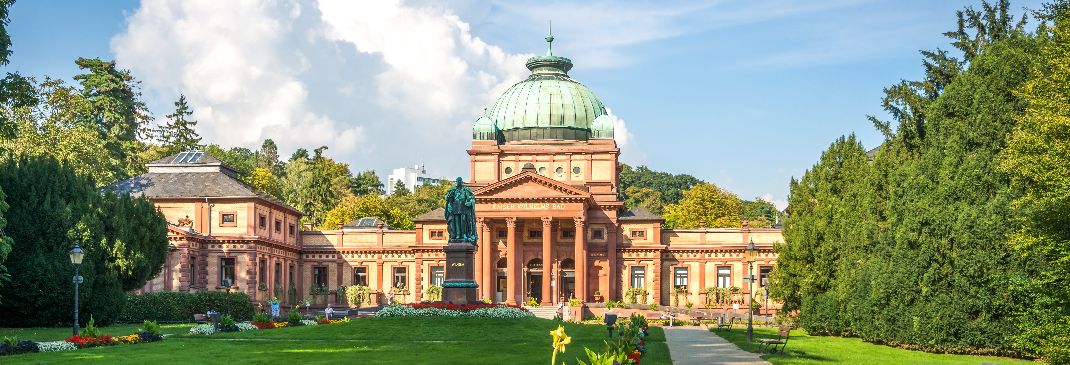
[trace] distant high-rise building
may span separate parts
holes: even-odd
[[[406,167],[394,169],[392,173],[388,176],[386,186],[386,194],[391,196],[398,181],[402,181],[403,183],[410,192],[415,190],[416,186],[427,184],[438,184],[443,180],[439,177],[432,177],[427,174],[425,165],[419,164],[412,167]]]

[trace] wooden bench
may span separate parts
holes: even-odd
[[[759,352],[763,346],[768,346],[770,353],[776,353],[779,345],[779,351],[782,353],[788,341],[791,327],[788,325],[783,325],[779,327],[776,338],[760,339]]]
[[[193,315],[194,319],[194,322],[200,324],[204,324],[209,322],[209,318],[207,314],[195,314]]]
[[[337,320],[342,319],[348,316],[349,314],[349,310],[334,310],[330,315],[326,315],[325,312],[321,311],[320,313],[324,314],[325,318],[329,319],[330,320]]]
[[[719,317],[718,316],[717,329],[719,331],[723,329],[727,329],[730,330],[732,326],[732,321],[733,320],[727,319],[727,317],[723,315]]]

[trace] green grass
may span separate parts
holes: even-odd
[[[545,364],[550,360],[552,342],[549,332],[557,327],[558,322],[534,318],[516,319],[433,318],[365,318],[342,324],[218,334],[209,337],[180,334],[168,336],[163,342],[80,350],[66,353],[40,353],[1,358],[3,363],[66,364],[73,362],[82,363],[132,364],[180,362],[202,364],[250,364],[285,363],[294,364],[341,363],[348,362],[376,364]],[[565,353],[558,355],[558,360],[575,365],[577,356],[586,361],[583,347],[601,350],[606,334],[606,327],[598,325],[565,324],[566,332],[574,340]],[[647,344],[648,352],[642,364],[671,365],[663,330],[651,326]],[[46,333],[52,330],[36,329],[37,333]],[[108,328],[108,334],[125,334],[131,331],[112,333]],[[185,332],[182,328],[172,327],[175,331]]]
[[[817,365],[848,364],[855,365],[916,364],[951,365],[963,364],[978,365],[984,363],[1007,365],[1012,364],[1039,364],[1029,360],[995,357],[927,353],[868,343],[856,338],[824,336],[810,336],[803,330],[796,329],[792,331],[784,354],[765,354],[761,357],[776,365]],[[746,351],[758,353],[757,341],[761,338],[775,338],[776,328],[755,328],[755,344],[747,343],[746,329],[734,328],[730,331],[712,331]]]

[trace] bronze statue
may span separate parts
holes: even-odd
[[[447,221],[450,242],[467,242],[475,245],[478,239],[476,227],[474,210],[475,206],[475,197],[471,190],[463,184],[462,178],[458,177],[456,180],[456,186],[450,189],[446,195],[445,217]]]

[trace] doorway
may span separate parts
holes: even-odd
[[[542,276],[543,276],[541,272],[529,272],[527,281],[529,290],[528,297],[533,298],[540,303],[542,302]]]
[[[571,271],[563,271],[562,273],[560,293],[561,295],[566,301],[574,297],[575,291],[575,272],[570,270]]]

